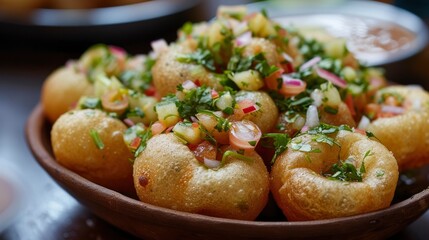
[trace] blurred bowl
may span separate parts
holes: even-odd
[[[262,214],[257,221],[248,221],[225,219],[176,211],[144,203],[93,183],[83,178],[58,164],[53,156],[50,141],[50,126],[43,113],[40,103],[35,108],[28,119],[26,127],[26,136],[30,149],[40,165],[44,168],[57,183],[95,214],[115,226],[136,236],[146,239],[255,239],[363,239],[381,239],[386,238],[398,232],[425,212],[429,207],[429,167],[420,169],[400,183],[397,188],[394,203],[387,209],[355,216],[334,219],[302,222],[290,222],[274,219]],[[269,211],[279,211],[274,208]]]
[[[342,0],[298,1],[294,0],[290,1],[271,0],[248,5],[252,11],[265,9],[274,20],[287,27],[293,27],[312,37],[326,38],[328,35],[347,39],[347,45],[349,50],[363,63],[368,66],[379,66],[399,61],[414,55],[419,52],[427,45],[428,39],[428,33],[426,25],[422,20],[412,13],[392,5],[382,3],[373,1],[346,1]]]
[[[112,40],[121,40],[133,37],[147,38],[162,33],[169,29],[176,29],[188,18],[191,11],[201,0],[152,0],[149,1],[126,5],[100,8],[86,9],[47,9],[39,8],[22,14],[18,14],[11,12],[0,11],[0,33],[4,36],[9,37],[18,36],[40,40],[46,40],[77,41],[106,42]]]
[[[24,188],[18,173],[11,164],[9,164],[5,159],[0,159],[0,233],[13,223],[13,222],[19,215],[22,211],[24,207]]]

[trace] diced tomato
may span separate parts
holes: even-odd
[[[212,99],[214,99],[219,98],[219,94],[216,90],[212,89],[214,90],[211,90],[211,95]]]
[[[348,94],[345,99],[344,101],[348,108],[350,112],[353,117],[356,116],[355,106],[354,105],[354,101],[352,95]]]
[[[278,88],[278,78],[279,80],[279,77],[282,82],[281,78],[283,77],[281,77],[284,72],[285,71],[281,68],[272,73],[264,79],[265,83],[267,87],[268,88],[273,90],[277,90]]]
[[[252,100],[248,99],[246,99],[237,103],[239,107],[244,114],[248,114],[256,111],[259,110],[259,106],[255,104]]]
[[[155,87],[152,85],[150,85],[146,90],[145,88],[144,94],[147,96],[155,96],[157,92]]]
[[[153,136],[156,135],[157,135],[163,132],[167,127],[167,126],[162,123],[158,121],[154,123],[151,126],[151,131]]]
[[[202,163],[204,163],[204,158],[211,159],[216,159],[217,151],[217,147],[211,144],[211,143],[207,141],[204,141],[199,144],[192,150],[197,160],[201,162]]]
[[[140,145],[141,141],[141,138],[139,137],[135,137],[131,142],[129,147],[132,149],[136,150]]]
[[[381,106],[377,104],[373,103],[369,103],[365,108],[365,112],[369,119],[373,119],[372,120],[378,117],[378,116],[381,111]]]

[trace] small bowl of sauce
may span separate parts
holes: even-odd
[[[428,34],[426,26],[422,20],[415,15],[407,11],[391,5],[370,1],[321,1],[304,4],[309,1],[271,1],[263,4],[259,3],[250,6],[257,8],[265,8],[270,15],[279,23],[287,27],[292,27],[301,32],[304,36],[328,42],[330,38],[342,38],[346,39],[348,49],[364,64],[368,66],[378,66],[399,61],[412,56],[422,50],[426,45],[428,41]]]

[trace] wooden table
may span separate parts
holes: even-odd
[[[114,227],[95,216],[68,194],[52,180],[36,162],[29,151],[24,138],[24,125],[29,114],[39,100],[42,83],[48,74],[71,58],[76,58],[85,50],[88,45],[83,44],[28,42],[24,39],[7,39],[0,33],[0,104],[0,161],[7,161],[18,170],[20,179],[25,185],[25,198],[27,202],[20,215],[10,227],[0,235],[0,240],[49,240],[68,239],[107,240],[134,239],[136,238]],[[429,57],[429,47],[416,56],[402,62],[387,66],[388,74],[391,80],[399,82],[420,84],[429,90],[429,71],[427,64]],[[424,216],[390,239],[426,239],[429,234],[429,211]],[[128,42],[125,48],[132,54],[147,52],[150,39],[145,41]],[[212,6],[208,12],[206,17],[213,13]],[[172,37],[170,32],[166,37]]]

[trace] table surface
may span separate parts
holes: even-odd
[[[0,240],[21,240],[86,239],[134,239],[136,238],[112,226],[94,215],[57,185],[35,161],[26,144],[24,133],[25,123],[30,113],[39,100],[42,83],[48,74],[71,58],[76,58],[89,46],[84,43],[54,43],[32,42],[25,39],[13,39],[6,40],[0,33],[0,162],[6,162],[13,166],[25,187],[25,195],[26,205],[21,210],[19,216],[10,227],[0,234]],[[404,61],[386,66],[388,79],[398,82],[420,84],[429,90],[429,70],[425,65],[429,59],[429,47],[421,53]],[[390,239],[426,239],[429,234],[429,212],[426,212],[423,216]],[[143,40],[139,39],[138,42],[127,42],[125,48],[132,54],[147,52],[150,39]],[[199,19],[208,19],[213,13],[213,7],[218,1],[213,0],[203,6],[200,12]],[[165,37],[171,36],[171,30],[170,35],[160,36]]]

